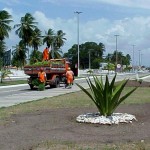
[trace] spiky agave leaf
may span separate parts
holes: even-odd
[[[115,84],[116,75],[115,75],[110,84],[109,81],[107,74],[106,77],[105,84],[103,84],[102,78],[102,76],[100,80],[96,77],[98,76],[93,76],[94,81],[94,85],[92,82],[90,78],[88,78],[87,82],[90,88],[91,93],[89,92],[84,88],[81,85],[77,84],[78,87],[90,97],[95,104],[99,111],[101,115],[108,116],[110,116],[121,102],[123,101],[137,89],[138,88],[135,88],[120,98],[120,96],[125,86],[128,81],[129,80],[123,80],[120,84],[116,85]]]
[[[101,93],[103,92],[99,92],[99,88],[96,88],[96,87],[92,82],[90,78],[88,76],[88,80],[87,78],[86,80],[89,86],[91,92],[88,92],[85,88],[78,84],[77,85],[82,91],[88,95],[95,104],[100,112],[103,112],[103,108],[105,108],[101,106],[103,106],[102,102],[104,102],[99,100],[102,99],[103,99],[103,95]],[[97,79],[94,77],[95,83]]]

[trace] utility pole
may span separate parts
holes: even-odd
[[[116,73],[117,71],[117,66],[118,56],[117,52],[118,54],[117,49],[117,37],[120,35],[114,35],[116,38],[116,61],[115,68],[116,66],[115,71]]]
[[[142,65],[142,61],[143,57],[142,59],[143,55],[141,52],[141,67]]]
[[[140,57],[141,53],[140,54],[141,50],[140,49],[139,52],[139,69],[141,65],[141,55]]]
[[[135,66],[134,61],[134,49],[135,45],[131,45],[133,46],[133,54],[132,67],[133,72],[134,70],[134,64]]]
[[[77,14],[77,37],[78,51],[78,78],[80,75],[80,61],[79,48],[79,14],[83,13],[82,12],[76,11],[77,12],[73,12]]]
[[[89,52],[89,71],[91,68],[91,60],[90,49]]]

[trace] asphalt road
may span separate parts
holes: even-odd
[[[66,89],[64,85],[65,84],[60,84],[60,87],[58,88],[50,88],[48,85],[44,91],[39,91],[35,88],[34,90],[30,90],[30,88],[28,84],[22,84],[20,85],[10,86],[0,87],[0,107],[6,107],[14,105],[25,102],[41,99],[48,97],[51,97],[60,95],[72,92],[78,91],[80,90],[75,83],[71,89]],[[87,87],[87,83],[86,83],[85,79],[81,79],[74,82],[78,82],[82,84],[82,86]]]
[[[30,90],[30,88],[28,84],[24,84],[22,85],[10,86],[4,87],[0,87],[0,107],[6,107],[14,105],[25,102],[41,99],[48,97],[51,97],[60,95],[72,92],[75,92],[80,90],[79,87],[78,88],[76,84],[72,85],[74,86],[70,89],[66,89],[64,86],[64,84],[61,84],[59,88],[50,88],[48,85],[44,91],[38,91],[37,89],[33,90]],[[118,74],[116,81],[118,81],[127,78],[135,78],[136,75],[134,74],[120,74],[119,76]],[[83,86],[83,87],[88,88],[88,85],[85,79],[81,78],[82,79],[76,79],[75,82],[76,83],[78,83]],[[110,81],[114,75],[110,75],[109,77]]]

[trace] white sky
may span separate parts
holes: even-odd
[[[113,52],[116,48],[116,37],[113,35],[119,35],[117,39],[118,51],[122,51],[124,55],[129,54],[133,57],[133,45],[135,45],[134,48],[135,64],[139,65],[139,51],[142,65],[150,66],[150,41],[149,43],[150,35],[150,0],[93,0],[7,0],[0,0],[0,10],[4,9],[10,12],[13,17],[14,22],[13,22],[12,26],[20,22],[20,18],[24,16],[28,12],[32,14],[36,19],[38,23],[38,27],[44,32],[51,28],[55,31],[60,29],[64,31],[66,35],[67,40],[63,48],[63,52],[67,52],[67,51],[72,45],[77,43],[77,15],[73,12],[78,11],[84,12],[79,15],[80,35],[80,44],[88,41],[97,42],[97,43],[101,42],[105,44],[106,48],[106,53]],[[18,43],[19,38],[16,36],[13,29],[7,42],[8,48],[10,48]],[[45,46],[41,48],[41,52],[42,51]]]

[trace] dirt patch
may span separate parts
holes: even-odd
[[[38,112],[19,115],[15,115],[11,118],[12,122],[5,126],[0,126],[0,140],[1,150],[5,150],[9,149],[14,150],[29,150],[29,148],[43,141],[52,141],[50,140],[66,141],[80,143],[86,143],[90,144],[95,143],[107,143],[128,142],[144,140],[149,140],[150,136],[149,128],[150,124],[150,114],[149,107],[150,109],[150,104],[145,104],[139,105],[131,104],[129,105],[123,105],[118,108],[117,112],[127,112],[135,115],[138,120],[139,121],[135,121],[131,124],[107,125],[90,124],[78,123],[76,121],[76,117],[81,114],[87,112],[93,112],[98,111],[94,108],[72,108],[74,109],[65,108],[61,109],[45,110]]]
[[[81,114],[89,112],[96,112],[98,109],[89,107],[85,108],[82,107],[78,108],[60,108],[56,109],[46,110],[37,111],[33,113],[19,114],[11,116],[11,122],[7,124],[0,126],[0,150],[32,150],[32,146],[38,145],[38,143],[42,143],[44,141],[61,141],[74,142],[78,144],[88,144],[107,143],[130,142],[134,142],[143,140],[146,141],[150,141],[150,134],[149,130],[150,124],[150,113],[149,109],[150,107],[150,103],[146,104],[139,104],[121,105],[115,112],[127,113],[135,115],[138,121],[133,121],[135,122],[127,124],[111,125],[104,125],[94,124],[76,123],[76,117]],[[133,86],[133,80],[132,82],[128,82],[128,86]]]

